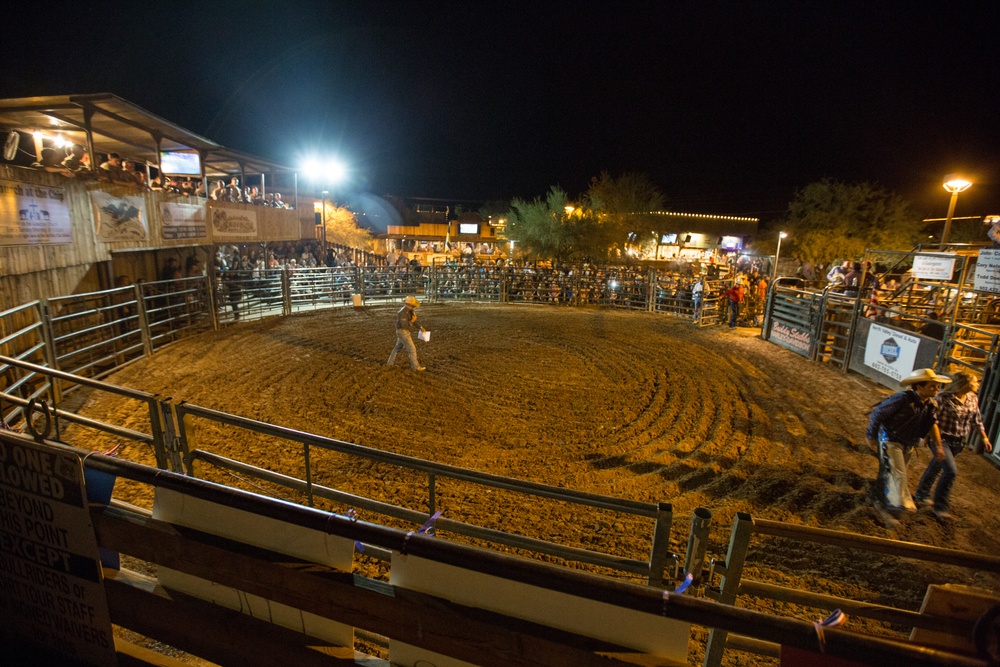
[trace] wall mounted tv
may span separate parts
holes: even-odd
[[[479,235],[479,224],[475,223],[459,223],[459,233],[464,235],[468,234],[475,235]]]
[[[167,175],[192,176],[201,176],[201,170],[200,157],[198,153],[188,152],[174,152],[162,151],[160,154],[160,163],[161,171]]]

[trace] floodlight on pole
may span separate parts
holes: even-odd
[[[327,188],[340,183],[345,180],[347,173],[346,165],[337,158],[333,157],[324,160],[312,159],[307,160],[303,166],[303,170],[312,181],[321,187],[321,204],[319,218],[317,222],[319,229],[318,237],[322,245],[322,251],[324,259],[327,251],[326,244],[326,217],[325,204],[327,196],[330,192]]]
[[[955,177],[948,177],[949,179],[943,185],[944,189],[951,193],[950,202],[941,239],[941,245],[946,244],[949,235],[952,220],[956,206],[958,194],[968,189],[973,184],[966,179]]]
[[[782,239],[787,238],[787,233],[783,231],[779,231],[778,239],[774,265],[772,273],[772,282],[776,279],[777,275],[778,267],[778,261],[780,256],[781,244]]]

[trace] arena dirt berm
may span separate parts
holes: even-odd
[[[424,304],[419,321],[433,332],[431,343],[417,343],[424,374],[410,371],[402,354],[393,368],[383,365],[394,343],[394,306],[332,310],[245,323],[179,342],[114,374],[108,381],[200,405],[355,443],[492,473],[641,501],[672,503],[675,517],[671,549],[683,555],[690,516],[700,506],[714,515],[708,556],[724,556],[734,513],[984,553],[995,552],[1000,523],[995,507],[1000,474],[989,462],[968,452],[961,457],[953,498],[954,522],[941,523],[929,511],[905,516],[900,527],[887,530],[871,507],[870,490],[878,464],[864,442],[865,412],[888,391],[861,377],[812,362],[758,338],[758,330],[693,327],[687,319],[597,308]],[[760,537],[752,550],[745,577],[884,604],[918,608],[928,583],[955,582],[999,589],[995,578],[954,567],[937,568],[893,557]],[[573,545],[643,559],[648,556],[651,525],[546,501],[525,501],[524,496],[438,480],[438,507],[448,517]],[[426,511],[426,481],[423,477],[332,454],[313,454],[315,482]],[[303,478],[302,448],[204,426],[195,433],[197,447]],[[84,413],[139,429],[144,428],[142,408],[111,395],[91,398]],[[822,612],[745,598],[739,604],[818,621]],[[139,505],[150,506],[149,490],[121,482],[115,494]],[[852,619],[847,627],[900,636],[903,630]],[[206,468],[210,479],[254,490],[263,488]],[[120,455],[152,464],[152,453],[131,444]],[[911,486],[930,456],[921,450],[912,466]],[[360,558],[358,568],[366,574],[377,574],[377,566]],[[692,663],[706,633],[696,628]],[[264,489],[293,500],[287,490]],[[757,662],[744,654],[735,665]]]

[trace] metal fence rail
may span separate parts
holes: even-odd
[[[824,595],[742,578],[742,572],[750,552],[751,539],[757,534],[832,546],[840,548],[890,555],[938,564],[944,564],[1000,574],[1000,556],[972,554],[963,551],[819,528],[751,518],[749,514],[739,513],[735,516],[725,562],[713,565],[712,572],[722,575],[718,585],[705,593],[725,604],[735,605],[739,594],[767,598],[827,610],[838,608],[857,616],[909,626],[961,633],[971,637],[969,624],[946,617],[937,617],[916,611],[868,603],[837,596]],[[743,636],[729,636],[725,630],[713,629],[709,637],[703,667],[719,667],[726,648],[774,656],[779,647],[771,642],[747,642]]]
[[[312,506],[316,495],[335,501],[358,505],[395,518],[421,523],[437,511],[436,486],[439,479],[450,479],[578,505],[653,519],[650,559],[643,561],[575,548],[455,521],[445,520],[437,525],[456,533],[560,557],[642,575],[653,585],[661,585],[667,561],[677,562],[676,556],[666,553],[673,513],[669,504],[642,503],[505,477],[370,448],[254,420],[186,403],[175,406],[181,450],[185,452],[186,467],[190,474],[197,474],[197,461],[235,470],[304,493],[308,505]],[[314,483],[311,456],[314,449],[332,451],[425,474],[427,487],[427,512],[423,513],[397,506],[358,498]],[[201,418],[301,445],[305,476],[304,481],[189,447],[187,429],[191,418]]]

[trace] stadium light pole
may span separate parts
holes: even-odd
[[[941,245],[946,245],[949,234],[952,220],[956,206],[958,194],[968,189],[973,184],[969,181],[961,178],[951,177],[943,185],[944,189],[951,193],[950,202],[941,239]]]
[[[777,277],[778,267],[778,262],[780,255],[781,245],[782,239],[787,238],[787,233],[783,231],[779,231],[778,239],[774,265],[772,273],[772,284]]]
[[[303,169],[316,184],[323,188],[327,188],[342,182],[347,174],[346,166],[337,158],[333,157],[322,161],[311,159],[304,164]],[[330,191],[326,189],[321,189],[321,204],[320,215],[317,225],[321,226],[320,235],[322,246],[323,262],[325,263],[327,250],[326,245],[326,230],[325,201]]]

